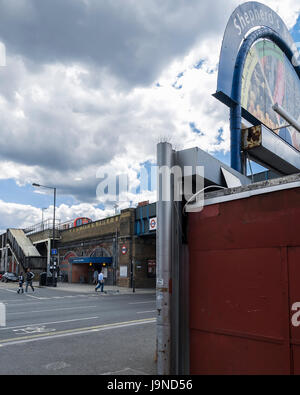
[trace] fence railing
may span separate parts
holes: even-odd
[[[23,230],[26,235],[30,235],[31,234],[53,229],[53,219],[47,219],[47,220],[31,226]],[[56,219],[55,222],[55,230],[59,230],[60,228],[61,223],[60,219]]]
[[[51,218],[37,224],[31,226],[25,229],[23,229],[24,232],[27,236],[36,233],[42,232],[48,230],[53,230],[53,218],[52,220]],[[74,227],[74,220],[67,221],[62,223],[60,219],[56,219],[55,222],[55,230],[57,231],[66,230]]]

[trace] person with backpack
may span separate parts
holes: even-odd
[[[25,291],[27,294],[28,290],[28,286],[30,286],[31,287],[33,292],[34,292],[34,288],[32,284],[33,278],[34,278],[34,274],[30,271],[30,268],[28,268],[26,274],[26,287]]]
[[[24,293],[23,285],[24,283],[24,279],[23,272],[21,272],[18,279],[19,281],[19,287],[17,293],[19,294],[20,292]]]

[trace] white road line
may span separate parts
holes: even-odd
[[[37,305],[41,306],[42,305],[41,302],[26,302],[22,303],[3,303],[8,307],[17,307],[21,306],[23,307]]]
[[[6,288],[3,290],[10,292],[17,293],[17,286],[15,290],[10,289],[6,289]]]
[[[137,312],[137,314],[141,314],[150,313],[156,312],[156,310],[153,310],[149,311]]]
[[[58,333],[57,335],[54,331],[52,336],[46,335],[44,336],[34,337],[27,339],[21,340],[23,339],[13,340],[7,339],[5,342],[0,340],[0,348],[7,346],[26,343],[31,342],[45,340],[54,340],[57,338],[86,334],[99,332],[107,330],[117,329],[126,327],[139,325],[143,325],[156,322],[156,319],[145,319],[145,321],[137,322],[132,322],[116,324],[108,324],[102,327],[95,328],[91,328],[80,330],[76,330],[72,332]]]
[[[1,300],[0,298],[0,302],[3,303],[19,303],[19,304],[23,306],[23,305],[32,304],[30,301],[23,301],[22,304],[20,304],[20,299],[19,301],[15,299],[9,299]],[[40,304],[39,302],[35,302],[34,304]]]
[[[25,294],[26,297],[28,297],[40,300],[44,299],[46,298],[40,297],[39,297],[31,295]]]
[[[127,303],[130,305],[142,304],[151,303],[156,303],[156,302],[154,299],[153,301],[149,301],[139,302],[135,302]]]
[[[95,308],[100,306],[78,306],[80,307],[66,308],[53,309],[47,310],[32,311],[14,312],[8,312],[6,313],[12,315],[21,314],[40,313],[47,312],[55,311],[72,310],[84,309],[91,308]]]
[[[19,326],[9,327],[0,328],[0,331],[21,328],[30,326],[35,327],[33,326],[46,325],[54,324],[67,323],[81,321],[96,319],[100,318],[98,317],[100,316],[97,316],[93,317],[89,317],[85,318],[68,320],[62,321],[47,322],[41,323],[32,323]],[[1,343],[1,339],[0,341]]]

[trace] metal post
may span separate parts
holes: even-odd
[[[231,167],[241,173],[243,172],[242,162],[241,147],[241,123],[242,119],[241,106],[240,104],[235,104],[230,111],[230,118],[231,140]]]
[[[8,229],[5,234],[5,247],[6,245],[5,252],[5,264],[4,262],[5,269],[4,267],[5,272],[8,271],[8,266],[7,268],[8,264]]]
[[[2,271],[2,267],[4,270],[4,258],[5,254],[4,249],[4,239],[5,235],[3,234],[1,237],[1,260],[0,267]]]
[[[133,293],[135,293],[135,258],[132,258],[132,285]]]
[[[55,187],[47,186],[35,183],[33,183],[32,186],[36,187],[40,187],[44,188],[51,189],[54,191],[54,203],[53,222],[53,236],[52,234],[53,240],[52,247],[54,250],[55,244],[55,217],[56,199],[56,189]],[[53,270],[52,275],[52,286],[54,286],[55,276],[54,265],[54,261],[52,255],[50,255],[50,263],[52,263]]]
[[[160,375],[171,375],[171,282],[172,242],[172,210],[173,190],[171,180],[171,172],[168,177],[167,174],[164,178],[160,172],[161,167],[166,166],[172,169],[173,159],[172,145],[168,143],[160,143],[157,147],[158,184],[157,218],[158,218],[156,238],[157,272],[156,297],[157,299],[157,373]],[[164,201],[162,193],[165,189],[162,185],[170,185],[170,199]],[[165,178],[170,177],[170,179]]]
[[[47,278],[49,274],[50,277],[50,273],[51,257],[51,239],[49,238],[47,242]]]
[[[5,258],[5,272],[8,271],[8,245],[6,245]]]
[[[117,230],[115,233],[115,237],[113,239],[113,283],[114,287],[116,284],[116,280],[117,262],[117,256],[118,248],[117,250],[118,237]]]
[[[54,203],[53,220],[53,247],[52,247],[54,250],[55,246],[55,216],[56,198],[56,188],[54,188]],[[52,274],[52,285],[54,288],[55,284],[55,277],[54,262],[54,258],[52,258],[52,265],[53,269]]]

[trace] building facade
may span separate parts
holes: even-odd
[[[77,227],[60,231],[60,238],[57,245],[60,271],[63,279],[71,283],[77,282],[86,283],[93,283],[94,279],[94,273],[102,270],[107,285],[117,285],[122,287],[155,288],[156,242],[156,234],[155,229],[151,232],[147,232],[147,235],[137,233],[136,209],[129,208],[114,216]]]

